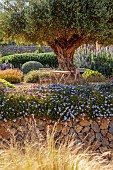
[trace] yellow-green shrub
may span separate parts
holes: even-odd
[[[40,78],[41,79],[47,78],[46,79],[48,78],[49,79],[51,74],[53,73],[49,71],[43,72],[44,71],[33,70],[35,71],[31,71],[26,75],[24,77],[24,82],[29,83],[39,83],[40,82]]]
[[[6,86],[4,87],[15,88],[15,86],[7,81],[3,79],[0,78],[0,83],[2,83]]]
[[[5,79],[7,81],[11,83],[17,83],[21,82],[22,76],[23,78],[23,72],[22,72],[18,69],[9,69],[5,70],[0,70],[0,77],[1,79]]]
[[[82,75],[85,79],[86,81],[93,82],[100,82],[105,81],[105,76],[103,76],[100,72],[88,69],[86,69],[86,70]]]

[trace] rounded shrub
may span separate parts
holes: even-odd
[[[40,81],[39,76],[37,73],[37,71],[31,71],[26,75],[24,77],[24,82],[29,83],[38,83]]]
[[[11,83],[20,83],[22,79],[23,75],[23,72],[18,69],[9,69],[5,70],[0,70],[0,77],[1,79],[5,79],[7,81]]]
[[[22,70],[24,74],[26,74],[31,71],[34,70],[40,70],[38,69],[43,67],[43,66],[40,62],[34,61],[30,61],[25,63],[22,65]]]
[[[33,70],[35,71],[31,71],[26,75],[24,77],[24,82],[29,83],[40,83],[41,80],[46,79],[50,79],[50,77],[52,74],[52,72],[50,71],[42,72],[44,71]]]
[[[93,82],[100,82],[105,81],[105,76],[103,76],[100,72],[88,69],[86,69],[86,70],[82,75],[86,81]]]

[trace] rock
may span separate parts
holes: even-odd
[[[64,128],[63,126],[62,133],[63,135],[67,135],[69,131],[69,127],[65,126]]]
[[[100,133],[96,133],[96,138],[100,143],[102,140],[102,134]]]
[[[67,133],[71,136],[72,136],[75,135],[73,136],[77,135],[77,134],[74,129],[75,128],[70,128],[69,133]]]
[[[76,125],[75,127],[75,131],[78,133],[80,133],[82,131],[83,127],[79,125]]]
[[[91,130],[91,132],[90,130],[86,136],[85,134],[85,141],[89,141],[88,142],[89,145],[94,142],[95,138],[95,134],[93,130]]]
[[[10,132],[6,131],[8,130],[3,127],[0,127],[0,135],[1,135],[3,139],[9,139],[10,137]]]
[[[109,145],[112,149],[113,147],[113,141],[111,141]]]
[[[70,121],[66,124],[70,127],[72,127],[72,122]]]
[[[112,129],[113,127],[113,120],[109,122],[111,123],[109,125]]]
[[[40,119],[39,118],[36,122],[38,127],[45,127],[46,125],[46,121],[44,121]]]
[[[94,121],[91,125],[91,128],[96,132],[100,132],[100,128],[98,124],[95,122]]]
[[[90,122],[87,120],[82,120],[82,122],[81,120],[79,124],[82,126],[90,126]]]
[[[106,147],[100,147],[99,149],[101,153],[103,153],[108,151],[110,150]]]
[[[105,138],[105,136],[102,140],[102,145],[105,146],[109,145],[109,143],[108,138]]]
[[[83,134],[85,133],[78,133],[78,136],[83,143],[86,139],[86,135]]]
[[[104,130],[101,130],[101,134],[104,136],[106,136],[106,135],[108,131],[108,129]]]
[[[113,141],[113,135],[111,133],[107,133],[107,138],[108,136],[109,141]]]
[[[102,119],[100,127],[102,129],[107,129],[109,124],[109,120],[107,119]]]
[[[54,134],[54,138],[59,138],[60,134],[59,132],[55,132]]]
[[[110,126],[109,131],[113,136],[113,127],[111,127]]]
[[[90,127],[84,127],[82,131],[83,133],[86,132],[88,133],[90,129]]]
[[[57,132],[61,132],[63,127],[61,126],[63,125],[58,124],[58,126],[57,124],[55,128]]]
[[[92,145],[92,150],[95,151],[98,149],[99,149],[100,145],[101,147],[101,142],[95,141],[94,142]]]

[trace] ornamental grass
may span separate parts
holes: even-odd
[[[2,144],[2,148],[0,151],[0,169],[3,170],[112,170],[113,165],[113,161],[110,162],[109,160],[104,158],[109,154],[107,153],[101,154],[101,155],[94,153],[89,152],[87,148],[87,150],[82,150],[82,145],[74,145],[74,141],[68,141],[65,143],[61,142],[59,146],[56,147],[56,143],[54,141],[54,132],[50,134],[51,133],[47,133],[47,136],[45,140],[44,140],[42,136],[37,132],[38,139],[34,137],[36,137],[35,132],[30,136],[31,141],[25,140],[23,145],[21,145],[17,142],[16,141],[14,135],[11,139],[11,143],[10,144],[7,140],[7,146]],[[33,130],[31,126],[31,131]]]

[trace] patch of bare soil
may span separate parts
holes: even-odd
[[[13,84],[17,87],[28,87],[29,88],[40,84],[36,83],[28,83],[20,82],[22,83]]]

